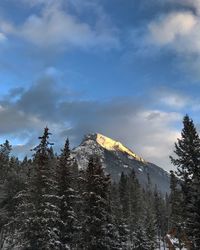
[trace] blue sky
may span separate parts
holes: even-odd
[[[53,140],[57,142],[57,148],[60,148],[66,137],[70,138],[72,146],[77,145],[85,133],[99,132],[118,140],[129,146],[144,158],[158,164],[166,169],[171,169],[168,155],[172,153],[174,142],[180,133],[182,116],[186,113],[192,116],[198,127],[200,104],[199,97],[200,79],[200,1],[196,0],[125,0],[56,0],[2,0],[0,6],[0,143],[8,138],[14,146],[14,152],[20,155],[22,151],[28,152],[31,147],[37,142],[37,136],[41,133],[44,126],[48,125],[53,133]]]

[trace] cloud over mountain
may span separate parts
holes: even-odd
[[[24,144],[15,145],[18,153],[20,149],[28,148],[25,144],[30,147],[34,145],[44,126],[48,125],[54,135],[53,139],[58,142],[58,149],[67,137],[69,137],[73,145],[77,145],[85,134],[93,132],[99,132],[117,139],[136,151],[148,160],[162,165],[169,166],[168,154],[169,156],[172,146],[179,134],[174,125],[182,119],[179,113],[158,110],[148,107],[149,103],[144,104],[138,100],[134,100],[121,98],[103,102],[88,100],[80,100],[75,97],[66,89],[60,89],[53,77],[44,77],[27,89],[11,90],[10,98],[2,99],[0,103],[1,105],[0,113],[1,125],[0,134],[9,138],[15,137],[15,140],[24,140]]]

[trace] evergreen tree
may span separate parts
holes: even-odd
[[[13,232],[12,238],[14,239],[12,243],[19,247],[20,249],[35,250],[45,249],[54,250],[61,248],[58,236],[59,232],[58,227],[59,218],[58,217],[59,210],[56,204],[58,199],[55,193],[55,183],[52,179],[52,171],[51,158],[49,152],[49,145],[53,145],[48,140],[50,134],[48,128],[45,128],[43,136],[39,137],[40,143],[37,147],[33,148],[35,152],[34,157],[34,172],[30,182],[26,184],[26,188],[17,195],[16,198],[18,204],[14,218],[11,221],[8,226]]]
[[[0,229],[1,231],[3,226],[6,222],[6,216],[5,207],[7,204],[9,200],[6,198],[11,195],[9,193],[8,195],[5,189],[5,185],[6,179],[8,175],[10,159],[10,153],[12,148],[9,142],[6,139],[5,143],[1,144],[0,147],[0,189],[1,193],[0,206]]]
[[[122,171],[121,176],[119,183],[119,191],[120,201],[122,209],[123,216],[125,221],[127,222],[128,219],[130,214],[129,198],[128,183],[128,177],[129,176],[125,175]]]
[[[7,176],[9,169],[9,165],[10,153],[12,149],[12,147],[7,139],[3,144],[0,145],[0,181],[2,184],[5,180]]]
[[[158,192],[157,186],[155,186],[154,193],[154,198],[153,202],[155,214],[156,224],[157,233],[158,241],[158,246],[159,248],[162,240],[164,243],[164,239],[167,233],[168,229],[168,220],[167,215],[168,217],[167,209],[166,200],[164,199],[162,194]]]
[[[178,229],[177,228],[181,227],[182,221],[182,214],[183,216],[182,209],[182,194],[180,189],[178,185],[178,179],[175,175],[173,171],[170,171],[170,191],[171,189],[170,196],[170,208],[171,206],[170,213],[170,227]]]
[[[170,191],[171,189],[170,196],[170,226],[172,230],[176,232],[176,235],[175,235],[178,240],[178,245],[179,249],[182,249],[183,248],[182,239],[183,233],[183,229],[182,208],[182,194],[180,189],[178,185],[178,180],[173,171],[170,171]]]
[[[58,220],[59,222],[58,214],[59,210],[56,206],[56,202],[58,199],[56,195],[55,184],[53,176],[54,176],[53,170],[54,169],[51,163],[52,159],[52,152],[51,147],[53,144],[49,142],[49,136],[51,135],[47,126],[44,130],[43,136],[39,137],[41,143],[36,147],[34,148],[35,154],[34,153],[35,173],[31,184],[32,186],[30,192],[34,209],[33,214],[30,214],[31,220],[29,226],[29,231],[30,249],[59,249],[58,232]]]
[[[151,250],[155,250],[157,245],[156,233],[156,221],[154,212],[151,205],[147,203],[146,207],[145,208],[145,214],[144,221],[145,229],[146,239],[148,243],[148,249]]]
[[[140,220],[137,225],[135,232],[135,237],[134,246],[131,248],[134,250],[149,250],[150,248],[149,249],[149,244],[146,234],[145,226],[144,221]]]
[[[123,241],[125,246],[128,244],[130,244],[130,229],[129,225],[130,207],[130,203],[128,185],[128,177],[129,176],[125,175],[122,171],[119,183],[119,196],[121,212],[120,223],[119,233],[120,237]]]
[[[171,158],[172,163],[177,167],[177,174],[181,180],[181,186],[183,194],[183,203],[182,205],[183,209],[183,213],[185,224],[186,232],[193,244],[193,249],[200,249],[200,187],[200,139],[193,122],[187,114],[183,120],[183,127],[181,137],[175,145],[175,150],[176,158],[172,157]]]
[[[128,191],[129,205],[129,216],[128,221],[130,233],[130,237],[131,245],[133,246],[136,240],[139,240],[135,238],[138,232],[138,228],[142,225],[140,225],[140,218],[141,218],[144,211],[143,208],[143,203],[141,195],[141,190],[140,185],[137,178],[136,177],[135,172],[132,168],[132,170],[129,176],[128,177],[128,188],[127,193]]]
[[[85,192],[83,193],[84,197],[84,210],[85,218],[83,226],[83,243],[82,249],[87,250],[112,250],[117,249],[117,234],[114,226],[112,222],[110,206],[109,198],[110,178],[108,175],[105,175],[104,171],[97,157],[91,157],[85,174]]]
[[[157,235],[156,224],[156,220],[154,203],[154,199],[152,189],[152,185],[149,173],[147,176],[148,183],[147,181],[147,188],[144,194],[144,198],[145,202],[144,207],[145,205],[144,217],[144,221],[146,237],[148,244],[148,246],[149,250],[153,250],[155,249],[157,245],[157,241],[156,237]]]
[[[123,212],[122,214],[122,208],[120,203],[119,192],[118,183],[113,183],[111,187],[111,200],[112,212],[114,220],[115,227],[117,228],[118,233],[118,237],[119,245],[122,247],[119,249],[126,250],[130,249],[129,232],[131,231],[128,229],[128,225],[124,222]]]
[[[13,217],[15,212],[16,206],[16,201],[15,197],[19,192],[25,188],[25,179],[23,175],[23,171],[22,171],[20,163],[18,159],[18,158],[12,156],[10,159],[8,168],[9,170],[7,174],[7,176],[5,180],[3,190],[5,194],[2,204],[6,210],[6,214],[7,218]]]
[[[2,239],[2,243],[3,241],[3,237],[5,229],[5,226],[9,221],[12,216],[13,218],[15,214],[16,204],[15,195],[24,188],[24,183],[25,181],[22,174],[22,170],[18,158],[12,156],[12,157],[9,156],[10,154],[11,147],[8,141],[7,141],[2,145],[1,149],[1,153],[2,165],[3,166],[5,167],[0,170],[3,170],[2,178],[1,191],[0,189],[1,194],[0,203],[0,224]]]
[[[75,209],[76,196],[76,192],[73,188],[73,167],[75,163],[74,159],[70,156],[69,142],[68,138],[62,151],[58,161],[57,174],[58,195],[59,197],[59,205],[60,227],[60,233],[61,249],[68,249],[70,246],[73,250],[75,248],[73,248],[76,244],[74,237],[75,233],[77,233],[77,217]]]

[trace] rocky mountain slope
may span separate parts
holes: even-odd
[[[131,150],[123,145],[122,143],[112,140],[112,139],[100,134],[90,134],[84,137],[82,142],[77,148],[73,149],[73,153],[78,163],[79,167],[85,168],[87,166],[90,156],[95,154],[99,156],[103,165],[105,169],[111,176],[113,180],[118,181],[120,177],[122,171],[128,174],[133,168],[139,180],[139,181],[143,186],[147,185],[148,175],[149,175],[153,186],[157,185],[158,190],[159,190],[164,194],[169,191],[169,180],[170,182],[169,174],[161,168],[154,164],[146,161],[137,155]]]

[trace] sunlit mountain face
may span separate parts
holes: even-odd
[[[127,154],[127,155],[131,156],[135,159],[142,162],[145,162],[145,160],[141,158],[141,157],[136,154],[131,150],[126,147],[121,143],[114,140],[101,134],[97,133],[96,135],[96,139],[97,143],[103,147],[104,148],[108,150],[115,151],[120,151]]]

